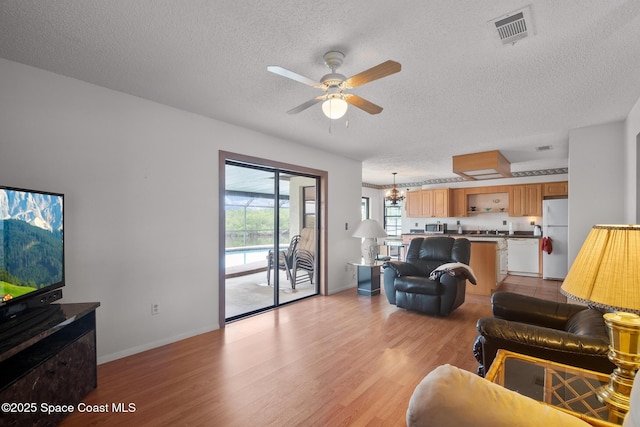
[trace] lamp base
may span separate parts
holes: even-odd
[[[363,260],[364,264],[374,265],[375,261],[378,254],[378,248],[377,239],[373,238],[364,238],[361,245],[361,253]]]
[[[621,312],[617,313],[607,313],[603,315],[610,339],[610,344],[608,357],[617,367],[610,376],[610,380],[608,384],[596,390],[597,398],[609,408],[609,420],[614,422],[622,420],[630,408],[630,395],[636,373],[640,367],[640,317],[636,314]]]
[[[614,381],[613,377],[616,375],[615,370],[608,384],[596,390],[596,394],[599,400],[607,406],[609,414],[608,421],[621,424],[625,416],[630,411],[630,391],[633,380],[631,378],[631,384],[629,384],[628,379],[616,378]],[[624,392],[620,392],[620,390],[627,390],[628,385],[628,391]]]

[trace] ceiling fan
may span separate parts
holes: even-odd
[[[287,114],[296,114],[322,101],[322,108],[325,115],[331,119],[338,119],[347,112],[348,103],[371,114],[379,114],[383,108],[355,94],[345,92],[345,91],[401,71],[401,63],[389,60],[353,76],[349,78],[335,71],[344,62],[344,53],[337,51],[329,51],[322,56],[326,65],[331,69],[331,73],[324,75],[319,82],[279,66],[267,66],[268,71],[313,87],[321,89],[324,93],[288,111]]]

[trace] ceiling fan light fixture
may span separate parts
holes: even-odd
[[[348,104],[341,96],[329,96],[322,104],[322,109],[324,114],[330,119],[338,119],[344,116],[347,112]]]

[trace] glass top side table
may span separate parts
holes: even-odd
[[[609,427],[622,425],[622,420],[610,415],[607,407],[597,399],[596,390],[600,387],[607,384],[609,380],[609,376],[605,374],[503,350],[498,350],[496,357],[487,374],[486,379],[521,394],[539,401],[575,416],[594,426]]]

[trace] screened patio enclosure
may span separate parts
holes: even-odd
[[[317,232],[316,228],[317,178],[266,166],[227,161],[225,167],[224,221],[225,225],[225,254],[224,258],[225,280],[225,320],[234,320],[302,298],[317,294]]]

